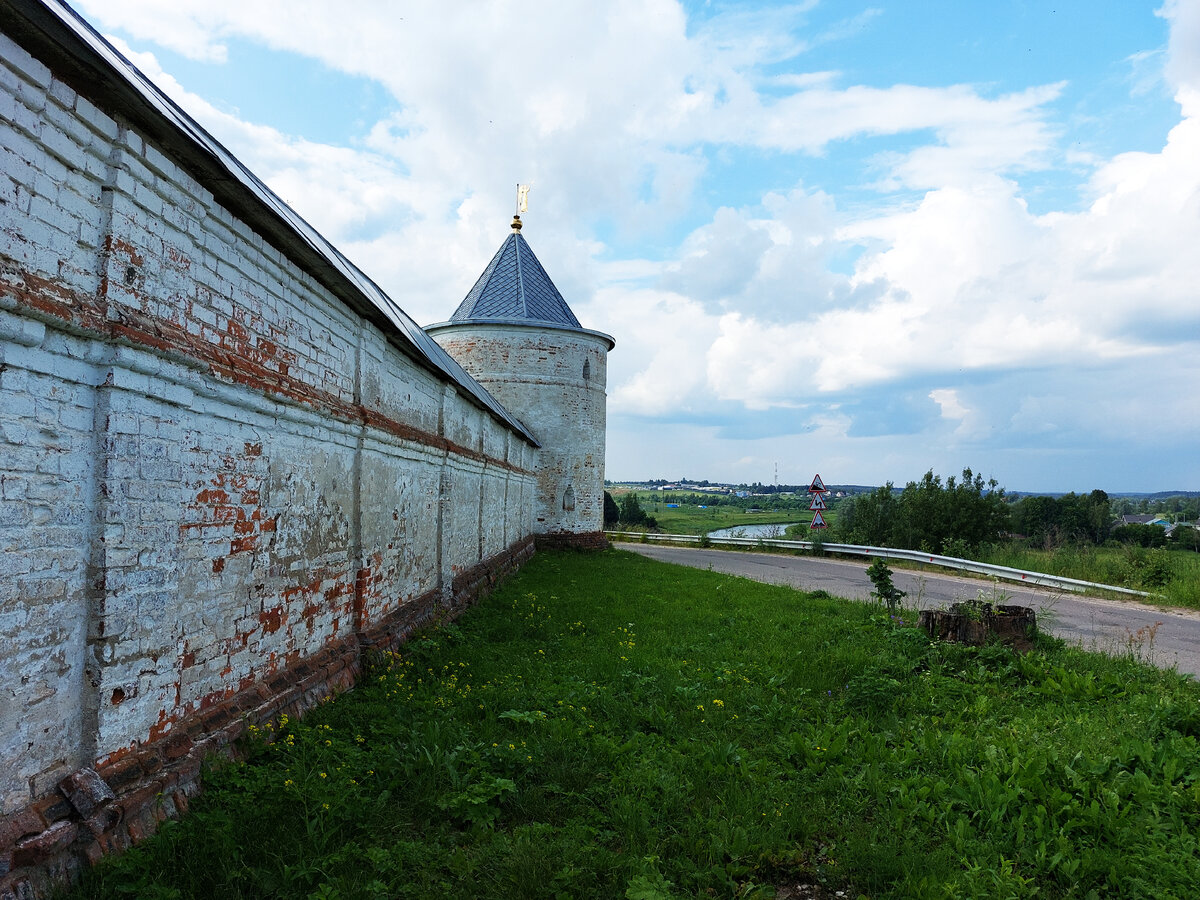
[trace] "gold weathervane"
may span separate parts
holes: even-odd
[[[517,183],[516,195],[516,209],[512,224],[512,228],[514,232],[520,232],[522,225],[520,218],[520,213],[527,212],[528,206],[528,193],[531,185]]]

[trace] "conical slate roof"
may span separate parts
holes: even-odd
[[[514,221],[513,231],[506,239],[449,321],[453,323],[484,320],[489,321],[524,322],[584,330],[520,232],[519,218]]]

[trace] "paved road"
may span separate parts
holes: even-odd
[[[1008,598],[1005,602],[1032,607],[1037,612],[1039,627],[1087,649],[1119,653],[1133,651],[1162,667],[1176,667],[1179,672],[1200,675],[1200,612],[1157,607],[1140,603],[1113,601],[1001,582],[998,587]],[[822,589],[834,596],[864,600],[873,588],[866,574],[867,562],[624,543],[618,546],[655,559],[745,577],[764,582],[790,585],[808,591]],[[893,582],[908,594],[906,603],[915,603],[921,608],[938,607],[976,596],[980,590],[992,591],[991,582],[954,576],[894,569]]]

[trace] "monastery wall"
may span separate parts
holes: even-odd
[[[371,301],[295,247],[250,199],[241,207],[213,193],[228,188],[205,179],[169,131],[91,94],[83,77],[62,77],[6,32],[0,46],[0,897],[138,839],[187,804],[204,756],[228,746],[248,723],[303,709],[353,680],[363,648],[390,644],[415,625],[470,601],[532,552],[536,446],[420,352]]]

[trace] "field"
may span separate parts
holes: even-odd
[[[1137,659],[1089,655],[1045,638],[1027,655],[930,643],[905,613],[893,619],[881,608],[658,563],[616,550],[593,554],[541,552],[514,578],[455,625],[428,632],[376,665],[358,688],[297,721],[277,722],[247,745],[248,760],[212,771],[187,820],[165,826],[155,839],[90,873],[77,898],[610,898],[772,897],[777,886],[805,884],[867,898],[1189,897],[1200,882],[1200,687]]]
[[[637,496],[644,510],[658,521],[659,530],[665,533],[698,535],[717,529],[755,524],[783,524],[809,521],[813,515],[807,509],[808,501],[790,498],[786,501],[776,501],[769,497],[757,497],[745,502],[761,504],[762,512],[749,512],[733,506],[686,502],[684,495],[670,492],[636,491]],[[793,505],[803,505],[798,509],[772,509],[783,502],[789,502]],[[615,488],[610,491],[618,502],[627,491]],[[693,493],[687,491],[686,497],[695,497]],[[676,509],[667,504],[679,504]]]

